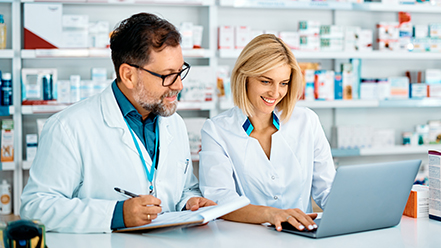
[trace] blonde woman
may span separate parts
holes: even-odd
[[[252,204],[222,217],[228,220],[250,223],[271,223],[280,231],[282,222],[288,222],[299,230],[312,230],[318,227],[313,220],[318,214],[312,214],[311,196],[320,207],[324,208],[335,173],[330,147],[320,123],[318,116],[308,108],[294,106],[300,95],[302,85],[300,68],[292,52],[282,40],[271,34],[264,34],[253,39],[243,50],[236,63],[231,75],[231,88],[235,107],[207,121],[202,128],[202,150],[200,154],[200,187],[204,196],[219,203],[235,199],[244,194]]]

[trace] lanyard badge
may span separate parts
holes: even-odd
[[[137,141],[133,131],[127,122],[124,117],[124,120],[126,123],[131,134],[133,140],[137,149],[139,155],[144,168],[149,182],[150,183],[149,192],[150,195],[153,195],[154,192],[153,181],[155,171],[155,167],[157,162],[158,147],[159,139],[159,132],[157,122],[155,125],[155,154],[154,154],[150,171],[148,169],[146,163],[139,145]]]

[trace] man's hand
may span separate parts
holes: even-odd
[[[216,203],[208,199],[201,197],[193,197],[189,199],[186,204],[186,209],[188,210],[195,211],[202,207],[217,205]]]
[[[142,195],[139,197],[137,197],[126,200],[123,205],[123,214],[124,222],[126,227],[131,227],[145,225],[151,223],[152,220],[156,218],[159,213],[161,213],[162,209],[160,205],[161,203],[160,199],[150,195]]]

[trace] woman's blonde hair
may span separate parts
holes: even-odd
[[[290,48],[279,38],[272,34],[263,34],[256,37],[247,44],[239,56],[233,69],[231,77],[231,87],[234,103],[237,106],[243,111],[246,116],[254,116],[254,108],[247,96],[247,82],[249,77],[257,77],[271,70],[281,66],[287,65],[291,67],[291,74],[287,94],[277,105],[278,110],[282,112],[280,118],[283,122],[289,120],[295,106],[296,102],[300,98],[302,83],[302,76],[300,68]]]

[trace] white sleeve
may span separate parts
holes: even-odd
[[[39,219],[46,226],[46,230],[51,231],[83,233],[94,232],[110,232],[111,222],[115,205],[117,201],[109,200],[89,199],[91,198],[81,199],[76,196],[79,188],[82,184],[83,178],[83,168],[79,146],[71,131],[54,116],[49,119],[45,125],[39,142],[38,151],[35,159],[30,170],[30,177],[21,197],[22,203],[20,213],[22,219]]]
[[[318,116],[313,112],[313,118],[312,123],[314,138],[314,165],[312,187],[312,196],[315,202],[324,210],[331,188],[332,184],[335,174],[335,169],[330,146],[319,120]]]
[[[204,197],[212,200],[220,204],[239,199],[243,191],[233,165],[226,149],[225,144],[222,139],[227,137],[221,138],[214,123],[210,120],[207,120],[204,125],[201,132],[202,144],[202,149],[200,153],[199,177],[200,183],[200,188]]]

